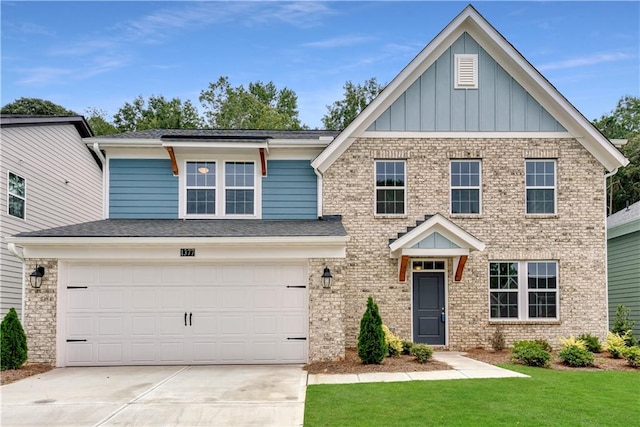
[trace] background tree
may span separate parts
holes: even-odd
[[[7,104],[0,109],[0,113],[5,114],[28,115],[58,116],[79,115],[73,111],[65,108],[50,101],[37,98],[27,98],[23,97]]]
[[[195,106],[188,100],[184,102],[178,98],[167,100],[162,96],[151,95],[147,101],[141,95],[134,99],[132,103],[127,102],[118,110],[114,116],[114,126],[121,132],[146,130],[151,129],[196,129],[202,127],[202,121]]]
[[[85,113],[85,117],[95,136],[114,134],[119,132],[115,125],[106,119],[106,111],[95,108],[88,108]]]
[[[344,86],[344,99],[335,102],[331,105],[327,107],[328,112],[323,116],[322,121],[325,128],[329,130],[342,130],[347,127],[364,108],[383,90],[384,86],[378,83],[375,77],[366,81],[361,86],[360,84],[354,85],[351,81],[347,81]]]
[[[208,127],[216,129],[256,129],[279,130],[298,130],[302,129],[298,116],[297,95],[291,90],[287,88],[278,90],[273,82],[264,83],[260,82],[249,83],[248,90],[241,85],[237,87],[232,87],[227,77],[222,75],[215,83],[210,83],[208,88],[200,93],[199,100],[204,108]]]
[[[626,167],[620,168],[617,174],[610,178],[609,189],[609,215],[625,208],[627,202],[632,204],[640,200],[640,98],[631,96],[624,96],[618,102],[615,109],[608,115],[604,115],[593,123],[605,136],[611,139],[625,139],[629,141],[619,149],[630,162]]]

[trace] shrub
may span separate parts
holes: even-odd
[[[549,352],[551,352],[553,348],[552,347],[547,340],[541,339],[536,339],[534,342],[539,345],[542,350]]]
[[[563,364],[574,367],[581,367],[592,366],[594,359],[594,355],[584,347],[576,344],[566,346],[560,351],[559,356],[563,363]]]
[[[579,339],[583,341],[586,345],[586,349],[593,353],[600,353],[602,350],[602,346],[600,342],[598,337],[587,333],[584,333],[579,336]]]
[[[18,369],[27,361],[27,344],[26,335],[14,308],[11,308],[0,324],[0,370],[13,369]]]
[[[576,339],[575,337],[571,336],[567,339],[563,338],[559,338],[563,349],[570,347],[578,347],[578,348],[586,350],[586,343],[580,339]]]
[[[614,359],[617,359],[623,356],[623,354],[626,348],[626,345],[624,337],[617,333],[609,332],[607,338],[605,345],[605,349],[609,352]]]
[[[433,353],[433,349],[429,346],[425,344],[414,344],[411,349],[411,355],[413,355],[419,363],[424,363],[432,357]]]
[[[379,364],[383,361],[388,350],[385,341],[384,333],[382,327],[382,320],[379,314],[379,309],[370,295],[367,302],[367,308],[360,322],[360,330],[357,347],[359,357],[364,364]]]
[[[491,345],[494,351],[499,352],[503,350],[506,346],[504,333],[501,327],[499,325],[494,331],[492,335],[489,339]]]
[[[630,347],[625,349],[624,354],[624,356],[631,367],[638,368],[640,367],[640,347],[636,346],[632,347]]]
[[[410,341],[407,341],[403,340],[402,343],[402,354],[405,355],[409,355],[411,354],[411,350],[414,345],[414,343]]]
[[[382,327],[384,334],[385,343],[388,350],[387,355],[391,357],[399,356],[402,352],[403,348],[401,339],[397,336],[393,334],[387,326],[383,324]]]
[[[616,312],[615,319],[611,332],[612,332],[624,337],[625,339],[626,346],[634,346],[638,343],[633,335],[632,329],[636,322],[629,319],[630,313],[630,309],[623,305],[618,305]]]
[[[547,367],[551,358],[550,352],[546,350],[545,344],[538,341],[523,340],[515,342],[512,351],[512,362],[519,362],[529,366],[540,367]]]

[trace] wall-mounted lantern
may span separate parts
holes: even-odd
[[[324,266],[324,270],[322,276],[321,275],[323,288],[330,288],[332,284],[333,280],[333,277],[329,268]]]
[[[45,273],[45,267],[41,266],[36,265],[36,266],[35,270],[31,273],[29,277],[30,281],[30,285],[34,288],[40,288],[42,284],[42,279]]]

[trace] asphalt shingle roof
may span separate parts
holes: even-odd
[[[295,220],[219,219],[204,220],[158,219],[108,219],[18,234],[17,237],[187,237],[262,237],[325,236],[348,236],[339,216],[327,216],[322,220]]]
[[[639,201],[611,215],[607,219],[607,227],[611,228],[628,223],[634,221],[640,220],[640,201]]]
[[[103,135],[98,138],[103,139],[168,139],[175,138],[186,139],[190,138],[199,139],[205,139],[207,138],[216,139],[226,138],[231,139],[243,138],[300,139],[317,139],[321,137],[334,137],[338,135],[340,131],[324,130],[305,130],[297,131],[275,130],[225,130],[203,129],[154,129],[148,130],[122,133],[107,135]]]

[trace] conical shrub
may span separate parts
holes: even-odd
[[[372,297],[368,296],[367,308],[360,322],[360,331],[358,339],[358,356],[364,364],[380,364],[384,359],[387,352],[387,347],[385,341],[382,325],[382,320],[379,314],[379,310]]]
[[[17,314],[14,308],[11,308],[0,324],[0,370],[20,368],[27,360],[27,342],[25,333]]]

